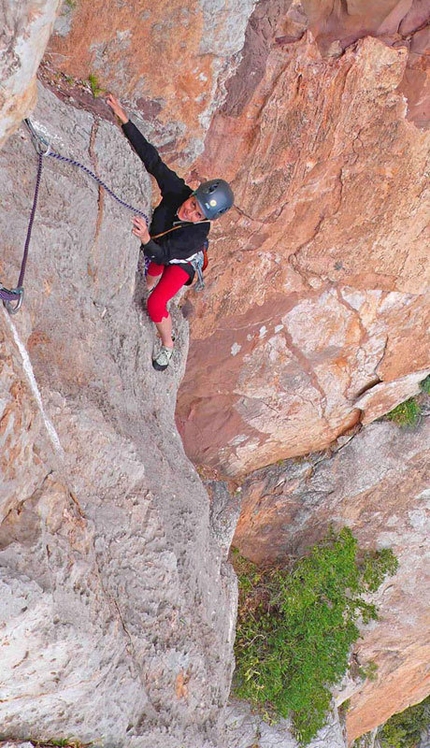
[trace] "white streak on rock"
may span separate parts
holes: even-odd
[[[27,351],[19,336],[17,329],[8,314],[4,311],[16,345],[21,355],[24,370],[30,386],[43,419],[48,435],[56,453],[62,457],[64,456],[64,451],[61,445],[60,440],[54,426],[45,412],[40,392],[34,374],[33,368]]]

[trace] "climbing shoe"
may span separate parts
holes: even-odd
[[[169,348],[165,346],[162,346],[158,354],[152,361],[153,366],[156,370],[161,371],[165,370],[168,366],[173,353],[173,348]]]

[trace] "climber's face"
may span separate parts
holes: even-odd
[[[177,212],[178,217],[181,221],[185,221],[195,223],[205,220],[205,216],[202,211],[195,197],[192,194],[180,207]]]

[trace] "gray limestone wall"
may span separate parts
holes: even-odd
[[[210,533],[208,496],[193,466],[185,456],[174,422],[176,391],[186,363],[188,328],[178,308],[173,309],[178,345],[171,368],[163,374],[152,369],[151,354],[158,341],[142,304],[142,281],[138,242],[131,234],[131,213],[113,201],[81,170],[45,155],[25,285],[25,302],[14,318],[0,308],[1,352],[0,428],[1,453],[0,510],[0,599],[1,639],[0,734],[14,739],[67,737],[114,746],[178,748],[184,744],[207,748],[216,744],[230,685],[237,585],[220,543]],[[149,212],[152,187],[142,166],[117,127],[63,102],[41,86],[32,122],[50,141],[54,150],[95,170],[124,200]],[[37,158],[24,125],[0,152],[1,204],[0,222],[2,282],[10,286],[16,283],[34,188]]]

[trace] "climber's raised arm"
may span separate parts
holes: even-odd
[[[143,134],[129,118],[127,114],[114,95],[110,94],[106,97],[106,102],[121,122],[122,130],[149,173],[156,179],[162,195],[169,193],[183,195],[187,188],[184,180],[165,164],[161,158],[156,147],[149,143]]]

